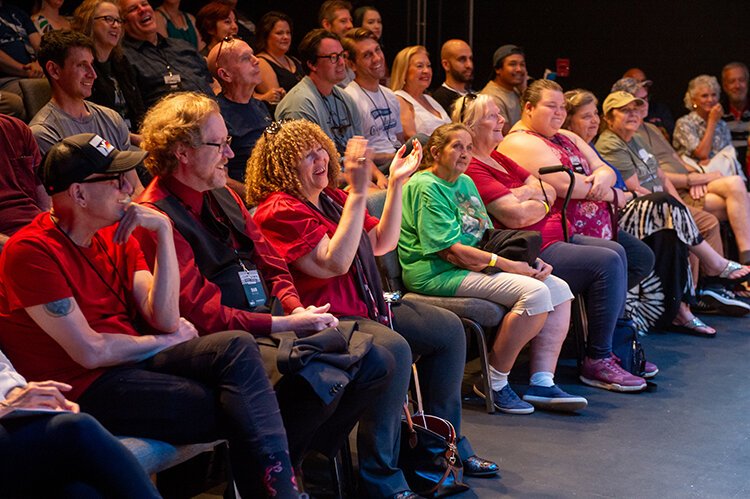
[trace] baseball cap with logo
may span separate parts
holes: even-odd
[[[51,148],[45,157],[42,169],[42,182],[48,194],[52,195],[65,191],[71,184],[80,182],[93,174],[102,173],[118,173],[130,170],[139,165],[148,154],[144,151],[119,151],[107,141],[98,135],[90,133],[71,135]]]

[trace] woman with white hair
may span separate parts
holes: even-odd
[[[686,161],[696,164],[707,171],[718,171],[724,175],[733,175],[738,174],[745,178],[740,165],[736,158],[736,152],[731,144],[731,135],[727,125],[722,119],[723,109],[719,102],[720,88],[717,78],[707,75],[699,75],[690,81],[684,99],[685,107],[690,110],[689,114],[677,120],[673,137],[673,145]]]

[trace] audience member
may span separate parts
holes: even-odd
[[[345,90],[352,98],[361,114],[363,132],[369,147],[373,149],[375,165],[388,166],[395,153],[405,141],[400,120],[399,101],[393,92],[379,83],[385,73],[385,58],[378,41],[374,34],[366,28],[354,28],[347,33],[342,42],[349,55],[349,61],[355,73],[355,80],[350,83]],[[384,189],[387,185],[387,179],[381,173],[377,180],[378,186]]]
[[[731,142],[731,136],[727,123],[721,119],[724,113],[719,101],[720,87],[715,77],[707,75],[700,75],[690,81],[684,99],[684,105],[691,113],[678,119],[676,123],[673,140],[673,145],[686,162],[710,172],[716,171],[725,176],[738,174],[744,178],[744,173]]]
[[[725,113],[722,118],[727,124],[731,134],[732,144],[735,148],[738,160],[750,179],[750,172],[747,159],[748,143],[750,136],[750,100],[748,100],[748,81],[750,77],[747,65],[741,62],[731,62],[722,68],[721,83],[724,93],[721,99]]]
[[[0,148],[3,152],[0,156],[0,252],[10,236],[33,220],[36,215],[49,209],[49,199],[37,174],[37,170],[41,162],[41,154],[32,133],[26,125],[19,119],[0,114]]]
[[[36,53],[39,48],[41,36],[26,12],[14,6],[6,5],[0,0],[0,113],[17,117],[21,119],[27,119],[21,97],[21,91],[18,80],[22,78],[40,78],[44,76],[42,69],[36,59]]]
[[[155,11],[159,15],[156,17],[157,31],[164,37],[179,39],[187,41],[199,51],[203,49],[204,43],[199,32],[196,28],[196,18],[191,14],[180,10],[181,0],[163,0],[161,4]]]
[[[93,84],[90,101],[115,110],[121,115],[132,134],[137,132],[142,117],[145,112],[145,108],[137,82],[135,71],[120,47],[123,21],[119,16],[119,10],[114,0],[84,0],[74,12],[74,25],[76,29],[92,39],[94,46],[94,67],[97,77]]]
[[[179,444],[229,439],[233,464],[236,484],[242,497],[298,497],[279,407],[253,338],[244,332],[226,331],[199,338],[195,326],[179,316],[179,272],[170,220],[155,210],[129,202],[133,189],[124,173],[143,161],[146,152],[119,151],[96,134],[80,134],[65,139],[51,148],[43,164],[43,182],[52,199],[52,212],[42,213],[10,239],[0,257],[0,342],[21,372],[31,379],[49,379],[51,373],[58,373],[60,381],[71,385],[70,398],[114,433],[157,439]],[[130,235],[138,227],[154,233],[157,247],[153,275],[149,270],[137,243]]]
[[[471,85],[473,78],[473,56],[471,48],[464,40],[452,39],[444,43],[441,49],[441,63],[446,75],[446,79],[439,88],[432,92],[432,97],[451,115],[454,102],[461,96],[472,92]]]
[[[352,98],[336,85],[344,79],[348,53],[343,48],[338,35],[324,29],[315,29],[306,34],[299,46],[299,53],[307,76],[288,92],[277,107],[275,114],[276,120],[289,119],[305,119],[319,125],[328,136],[332,138],[340,155],[344,152],[349,139],[356,135],[362,135],[362,125],[361,116]]]
[[[265,337],[274,332],[293,331],[303,337],[339,322],[328,312],[329,305],[303,307],[284,261],[263,238],[240,199],[225,188],[224,162],[233,155],[227,141],[227,132],[217,104],[207,97],[191,93],[183,93],[165,98],[150,111],[144,122],[144,146],[150,155],[146,163],[155,178],[139,201],[164,213],[172,220],[180,277],[180,311],[202,334],[231,329],[248,331],[252,336]],[[390,379],[392,356],[379,347],[362,351],[363,359],[351,369],[344,368],[345,357],[357,353],[353,350],[339,355],[339,366],[314,361],[311,369],[321,369],[318,373],[281,376],[276,367],[277,349],[263,347],[262,354],[277,387],[277,396],[285,425],[293,464],[298,466],[310,444],[330,458],[336,454],[365,408]],[[136,234],[150,265],[159,249],[153,234],[138,230]],[[243,272],[255,277],[263,291],[254,292],[242,283]],[[277,298],[289,316],[270,316]]]
[[[121,17],[126,21],[124,25],[126,34],[123,44],[125,54],[129,60],[139,62],[133,66],[136,72],[138,86],[141,91],[144,103],[148,108],[166,94],[177,91],[195,91],[209,95],[214,95],[211,87],[212,79],[204,59],[195,48],[185,41],[162,37],[158,33],[153,10],[148,0],[119,0]]]
[[[360,423],[358,434],[359,469],[369,497],[412,497],[401,470],[397,468],[400,415],[409,382],[413,354],[420,356],[417,366],[425,390],[426,410],[452,422],[458,434],[458,452],[467,475],[495,475],[497,464],[476,457],[467,440],[461,436],[460,386],[465,358],[465,339],[459,319],[451,312],[405,299],[387,308],[374,256],[395,250],[401,219],[401,188],[419,162],[421,151],[418,142],[408,156],[404,156],[405,146],[400,149],[391,164],[389,183],[382,220],[367,214],[366,199],[368,178],[366,141],[359,136],[349,140],[344,157],[345,173],[351,188],[348,195],[336,188],[339,162],[333,143],[317,125],[300,120],[283,124],[279,123],[259,140],[248,165],[248,203],[260,202],[254,217],[266,237],[288,263],[304,305],[331,302],[331,313],[341,317],[357,317],[360,329],[373,335],[375,343],[386,347],[396,358],[394,379],[390,386],[382,391]]]
[[[79,413],[79,405],[67,400],[63,393],[71,389],[70,385],[53,381],[27,382],[13,367],[8,359],[0,351],[0,452],[4,457],[0,472],[4,497],[107,497],[127,499],[156,498],[161,497],[131,452],[89,415]],[[3,419],[8,414],[24,410],[32,411],[26,416]],[[39,409],[46,414],[34,413]]]
[[[658,127],[662,132],[667,140],[671,140],[675,125],[675,120],[668,106],[664,102],[654,101],[651,97],[651,88],[653,85],[653,81],[647,78],[644,72],[639,68],[632,68],[623,73],[623,78],[633,78],[642,86],[646,93],[645,100],[649,100],[649,113],[645,121]]]
[[[216,98],[227,127],[234,156],[227,158],[226,166],[228,175],[227,185],[244,198],[245,189],[244,185],[246,164],[256,142],[265,129],[273,120],[265,105],[253,96],[254,89],[260,80],[260,71],[258,61],[249,45],[240,39],[231,39],[227,42],[222,41],[209,52],[208,59],[209,68],[223,90]]]
[[[520,97],[523,93],[527,85],[528,75],[526,68],[525,55],[523,49],[515,45],[507,44],[498,48],[493,55],[493,64],[494,76],[481,91],[481,93],[490,95],[495,98],[501,114],[505,121],[502,133],[507,136],[510,129],[521,117],[521,102]]]
[[[381,44],[383,26],[381,16],[378,10],[372,6],[369,5],[360,7],[354,10],[353,23],[353,27],[362,27],[370,30]]]
[[[236,14],[231,6],[227,3],[217,0],[206,4],[199,10],[196,16],[197,27],[204,42],[205,46],[201,53],[205,56],[217,44],[228,37],[237,36],[238,28],[236,21]]]
[[[270,104],[274,105],[303,78],[305,74],[302,63],[296,58],[288,54],[291,45],[293,24],[291,18],[282,12],[272,11],[267,13],[260,19],[256,45],[261,75],[261,81],[256,88],[257,92],[262,96],[270,96],[265,100]]]
[[[404,48],[396,56],[394,60],[391,78],[391,88],[399,98],[401,115],[400,117],[405,137],[410,138],[420,133],[425,141],[433,130],[442,124],[450,123],[450,118],[442,106],[426,92],[432,81],[432,68],[427,50],[422,46],[417,45]]]
[[[256,26],[254,22],[245,15],[244,10],[247,6],[248,2],[243,2],[242,6],[238,6],[238,0],[218,0],[230,6],[235,14],[235,21],[237,25],[237,36],[247,43],[253,48],[255,49],[256,39]]]
[[[623,256],[624,250],[618,243],[575,234],[565,241],[562,219],[562,202],[558,201],[555,189],[550,185],[539,181],[511,159],[495,150],[502,139],[502,117],[493,98],[487,95],[480,95],[475,98],[463,97],[457,101],[463,112],[454,110],[454,119],[461,119],[473,134],[472,159],[465,173],[472,179],[495,226],[512,229],[535,230],[541,233],[543,243],[540,258],[552,266],[552,274],[566,282],[574,294],[582,296],[588,312],[588,330],[586,354],[590,361],[584,361],[586,383],[617,390],[642,386],[643,382],[623,371],[612,355],[613,342],[612,313],[620,313],[615,319],[618,323],[624,320],[626,283],[631,280],[639,282],[651,268],[637,269],[638,275],[630,276]],[[532,387],[522,398],[541,408],[566,408],[569,403],[576,403],[555,390],[550,378],[540,387],[539,378],[532,375]],[[541,346],[554,338],[544,338],[544,330],[532,342],[532,360],[535,353],[547,349]],[[657,367],[649,363],[642,376],[653,377],[658,371]],[[547,367],[554,375],[554,365],[549,365],[549,359],[542,355]],[[654,263],[652,256],[646,265]],[[532,369],[538,369],[538,362]]]
[[[65,1],[61,0],[36,0],[32,9],[32,14],[31,18],[38,32],[43,35],[43,34],[56,29],[61,30],[66,29],[71,29],[71,24],[68,18],[60,14],[59,11]]]
[[[346,32],[353,28],[353,24],[351,14],[352,5],[349,1],[341,0],[327,0],[321,4],[319,12],[319,23],[322,28],[336,34],[340,39],[344,36]],[[346,73],[344,79],[337,83],[338,87],[345,88],[354,78],[354,72],[347,66],[345,66]]]

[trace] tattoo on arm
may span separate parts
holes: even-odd
[[[55,317],[61,317],[65,316],[69,314],[73,311],[73,302],[72,298],[65,298],[48,303],[44,305],[44,309],[50,316]]]

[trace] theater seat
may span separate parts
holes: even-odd
[[[151,439],[130,437],[119,437],[120,441],[131,451],[148,474],[158,473],[188,460],[204,452],[212,451],[216,446],[225,442],[224,440],[220,440],[208,443],[193,444],[187,445],[172,445],[165,442]]]
[[[30,78],[18,80],[22,93],[22,97],[27,119],[29,122],[43,106],[47,104],[51,98],[51,88],[46,78]]]

